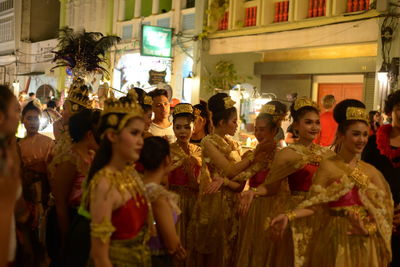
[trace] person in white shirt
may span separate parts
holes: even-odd
[[[169,120],[170,112],[170,104],[167,91],[163,89],[155,89],[149,93],[153,100],[152,107],[154,114],[154,118],[150,126],[149,131],[152,135],[156,136],[160,136],[166,138],[169,143],[174,143],[176,139],[173,130],[172,124]]]

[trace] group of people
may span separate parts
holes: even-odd
[[[287,113],[287,105],[275,100],[263,105],[254,125],[258,146],[243,153],[241,146],[233,137],[238,127],[238,116],[234,101],[225,93],[216,93],[207,102],[195,105],[180,103],[171,109],[166,90],[156,89],[148,93],[138,88],[131,89],[125,97],[105,99],[103,110],[93,109],[89,97],[89,88],[80,80],[75,80],[63,105],[62,117],[54,123],[54,141],[38,132],[42,111],[34,101],[27,103],[21,111],[17,99],[7,87],[0,86],[0,146],[2,158],[0,168],[0,266],[132,266],[355,266],[400,266],[399,206],[400,192],[400,91],[393,92],[386,99],[384,111],[391,123],[377,126],[371,136],[370,116],[362,101],[347,99],[337,103],[331,113],[337,126],[331,146],[320,146],[322,117],[315,103],[306,97],[298,98],[290,105],[291,129],[297,138],[288,147],[282,147],[276,139]],[[26,128],[26,137],[16,140],[15,133],[20,120]]]

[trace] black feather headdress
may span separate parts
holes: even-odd
[[[103,73],[108,76],[108,72],[104,66],[106,63],[106,57],[105,57],[107,50],[120,41],[120,37],[116,36],[105,36],[99,32],[86,32],[85,30],[75,31],[67,26],[59,30],[58,44],[56,48],[54,60],[53,60],[57,65],[53,68],[63,67],[67,67],[71,69],[75,79],[84,77],[91,73]]]

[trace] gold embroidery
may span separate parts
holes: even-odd
[[[98,224],[93,222],[90,224],[91,228],[91,236],[97,238],[99,238],[103,243],[107,243],[109,240],[112,234],[116,229],[112,224],[109,218],[105,217],[104,217],[101,223]]]
[[[369,120],[368,115],[366,111],[366,109],[362,108],[352,107],[348,107],[346,111],[346,120],[358,120],[366,122],[368,124],[369,124]]]

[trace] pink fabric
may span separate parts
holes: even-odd
[[[305,192],[309,191],[310,188],[312,184],[312,179],[319,166],[314,164],[308,164],[303,167],[303,168],[288,176],[288,181],[290,190],[293,191],[301,191]]]
[[[357,187],[353,187],[353,189],[343,196],[336,201],[330,202],[328,206],[332,208],[337,207],[356,206],[361,206],[363,205],[361,201],[358,193],[358,189]]]
[[[77,172],[75,177],[74,178],[72,186],[72,189],[69,198],[69,205],[73,206],[75,207],[80,205],[82,194],[83,193],[82,188],[82,184],[86,176],[78,172]]]

